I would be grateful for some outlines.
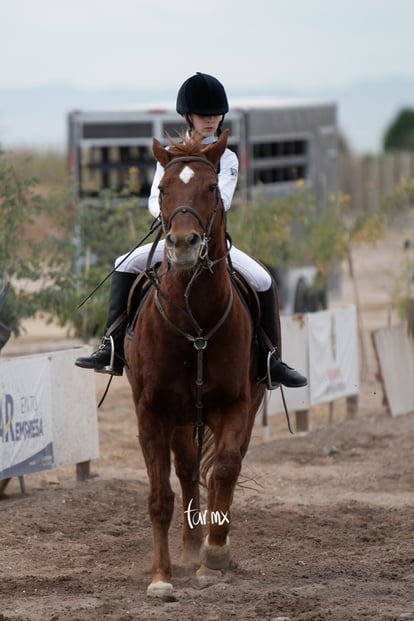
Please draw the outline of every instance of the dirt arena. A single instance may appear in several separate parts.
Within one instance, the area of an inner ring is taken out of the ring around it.
[[[360,248],[354,252],[361,301],[364,348],[359,418],[348,419],[342,401],[335,404],[333,424],[329,424],[327,405],[311,412],[312,430],[307,434],[289,435],[283,416],[271,417],[270,442],[263,443],[259,417],[243,470],[243,484],[235,494],[231,538],[233,564],[221,583],[201,590],[193,582],[194,571],[180,566],[180,527],[182,519],[177,481],[172,482],[178,498],[170,536],[174,570],[174,595],[164,601],[146,597],[152,553],[151,530],[146,508],[147,479],[137,441],[134,415],[127,381],[117,378],[99,414],[101,457],[92,464],[93,479],[76,484],[74,467],[25,476],[27,492],[22,496],[17,478],[11,481],[0,504],[0,621],[86,621],[185,620],[192,621],[256,620],[326,621],[414,619],[414,414],[391,418],[385,409],[370,340],[370,330],[386,325],[392,315],[389,306],[393,279],[405,269],[402,242],[408,230],[402,226],[390,232],[376,247]],[[62,331],[37,321],[27,322],[28,333],[18,342],[12,341],[3,349],[2,357],[70,346]],[[344,268],[343,303],[354,302],[354,293]],[[97,396],[101,395],[106,381],[97,376]]]

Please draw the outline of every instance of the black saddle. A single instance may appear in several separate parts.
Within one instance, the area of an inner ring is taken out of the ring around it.
[[[138,316],[143,304],[149,293],[154,285],[145,272],[142,272],[135,281],[131,289],[128,300],[128,307],[127,312],[130,319],[128,326],[127,332],[130,336],[133,334]],[[260,322],[260,306],[257,294],[256,292],[238,270],[229,270],[231,280],[238,295],[248,311],[253,325],[254,331],[256,331]]]

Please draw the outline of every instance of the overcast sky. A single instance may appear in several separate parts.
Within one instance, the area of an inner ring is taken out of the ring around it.
[[[256,87],[264,84],[306,87],[340,87],[359,80],[388,76],[414,77],[414,0],[236,0],[51,0],[0,0],[0,86],[22,86],[64,83],[93,89],[110,86],[178,87],[184,79],[196,71],[211,73],[220,78],[228,89],[235,87]]]

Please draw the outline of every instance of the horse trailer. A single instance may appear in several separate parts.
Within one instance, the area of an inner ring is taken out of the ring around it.
[[[306,189],[319,201],[324,203],[329,193],[339,190],[339,170],[337,146],[336,104],[330,102],[299,100],[294,101],[271,99],[258,101],[248,100],[232,101],[232,110],[225,116],[224,128],[230,129],[228,145],[239,157],[239,178],[235,201],[268,200],[294,192],[300,179]],[[149,193],[156,164],[151,151],[153,136],[166,146],[170,137],[177,140],[186,126],[183,120],[175,111],[173,105],[132,108],[131,107],[93,111],[75,110],[68,114],[68,150],[70,175],[75,194],[81,201],[98,197],[101,191],[110,190],[119,196],[135,196],[144,206]],[[281,306],[284,313],[305,312],[324,307],[329,294],[337,288],[337,278],[333,279],[329,292],[311,292],[316,270],[312,265],[289,268],[277,264],[272,270],[278,282]]]

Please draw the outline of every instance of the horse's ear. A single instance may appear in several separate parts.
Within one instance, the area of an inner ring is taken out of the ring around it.
[[[217,167],[221,157],[226,149],[229,132],[229,129],[224,130],[219,139],[215,142],[208,145],[203,151],[204,154],[210,162],[214,164],[215,167]]]
[[[155,158],[161,165],[164,168],[172,158],[172,156],[170,152],[162,146],[160,142],[155,138],[153,138],[152,147],[152,151]]]

